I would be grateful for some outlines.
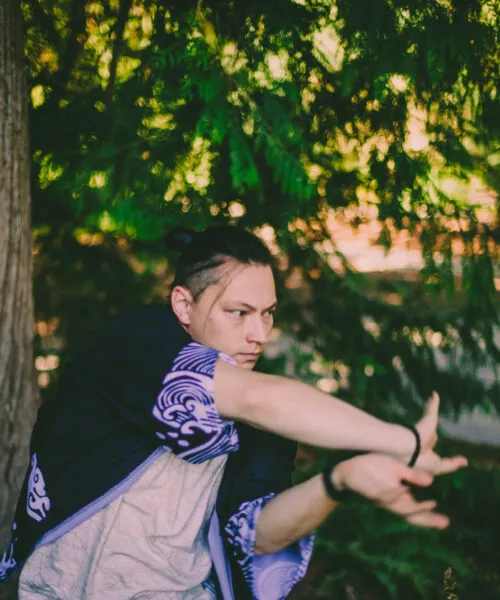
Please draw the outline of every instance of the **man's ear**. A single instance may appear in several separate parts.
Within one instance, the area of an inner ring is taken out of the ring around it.
[[[191,292],[186,287],[180,286],[175,286],[171,293],[171,303],[173,311],[179,320],[179,321],[184,327],[189,328],[191,321],[191,311],[194,301]]]

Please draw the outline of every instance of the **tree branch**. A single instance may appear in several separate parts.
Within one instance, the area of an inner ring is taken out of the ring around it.
[[[54,26],[53,22],[37,0],[30,0],[30,6],[33,12],[34,20],[36,23],[40,25],[46,35],[48,41],[54,49],[60,54],[63,52],[63,42],[61,37]]]
[[[60,81],[62,86],[65,86],[69,80],[83,45],[79,39],[81,35],[85,32],[86,24],[86,2],[79,0],[74,0],[73,3],[68,37],[65,50],[61,55]]]
[[[110,75],[107,88],[108,101],[111,102],[114,87],[116,79],[117,64],[123,43],[123,35],[125,27],[132,3],[132,0],[121,0],[116,23],[114,44],[112,56],[112,60],[110,66]]]

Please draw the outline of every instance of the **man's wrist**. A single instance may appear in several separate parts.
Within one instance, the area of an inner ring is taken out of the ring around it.
[[[397,449],[393,449],[388,453],[398,457],[402,462],[408,463],[415,451],[415,444],[416,442],[414,433],[407,426],[398,424],[392,424],[394,439],[396,442]]]
[[[348,489],[345,482],[345,461],[342,461],[333,467],[330,473],[330,478],[334,487],[338,492],[342,492]]]
[[[332,500],[336,502],[340,502],[347,499],[354,494],[349,490],[345,480],[345,471],[343,463],[336,464],[334,463],[330,463],[324,468],[322,475],[324,490],[327,496]]]
[[[414,441],[415,445],[413,452],[409,461],[408,466],[412,468],[414,467],[419,457],[421,450],[421,439],[420,434],[416,427],[412,425],[405,426],[411,431],[414,437]]]

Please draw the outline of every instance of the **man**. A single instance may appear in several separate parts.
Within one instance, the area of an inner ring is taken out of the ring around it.
[[[386,423],[302,383],[252,371],[267,342],[273,324],[276,296],[269,252],[254,235],[231,227],[219,227],[191,236],[180,259],[169,307],[146,307],[115,321],[61,376],[55,398],[42,406],[32,437],[30,465],[17,509],[11,545],[0,563],[0,579],[8,577],[21,567],[20,600],[48,598],[116,600],[146,598],[168,600],[229,600],[233,595],[224,554],[231,554],[240,571],[233,570],[239,600],[245,595],[261,600],[282,598],[305,573],[312,549],[312,531],[337,505],[332,497],[345,487],[365,495],[418,525],[442,528],[447,525],[446,517],[434,513],[434,502],[416,503],[403,481],[428,486],[434,474],[453,471],[466,463],[464,458],[442,459],[433,452],[439,399],[433,398],[413,432],[404,427]],[[327,473],[293,488],[288,488],[294,448],[286,439],[333,449],[342,448],[386,454],[355,457]],[[405,465],[418,455],[416,471]],[[287,570],[286,582],[277,573],[277,567]],[[220,543],[223,530],[226,553]]]

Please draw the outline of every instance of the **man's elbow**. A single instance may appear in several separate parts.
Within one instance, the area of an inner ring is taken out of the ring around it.
[[[294,537],[294,532],[289,531],[288,536],[286,531],[277,532],[273,535],[267,528],[264,529],[258,525],[257,526],[255,543],[254,548],[254,555],[267,555],[274,554],[286,548],[295,542],[297,538]]]
[[[289,546],[291,542],[287,540],[279,542],[268,540],[257,541],[255,542],[254,553],[257,556],[274,554],[280,551]]]

